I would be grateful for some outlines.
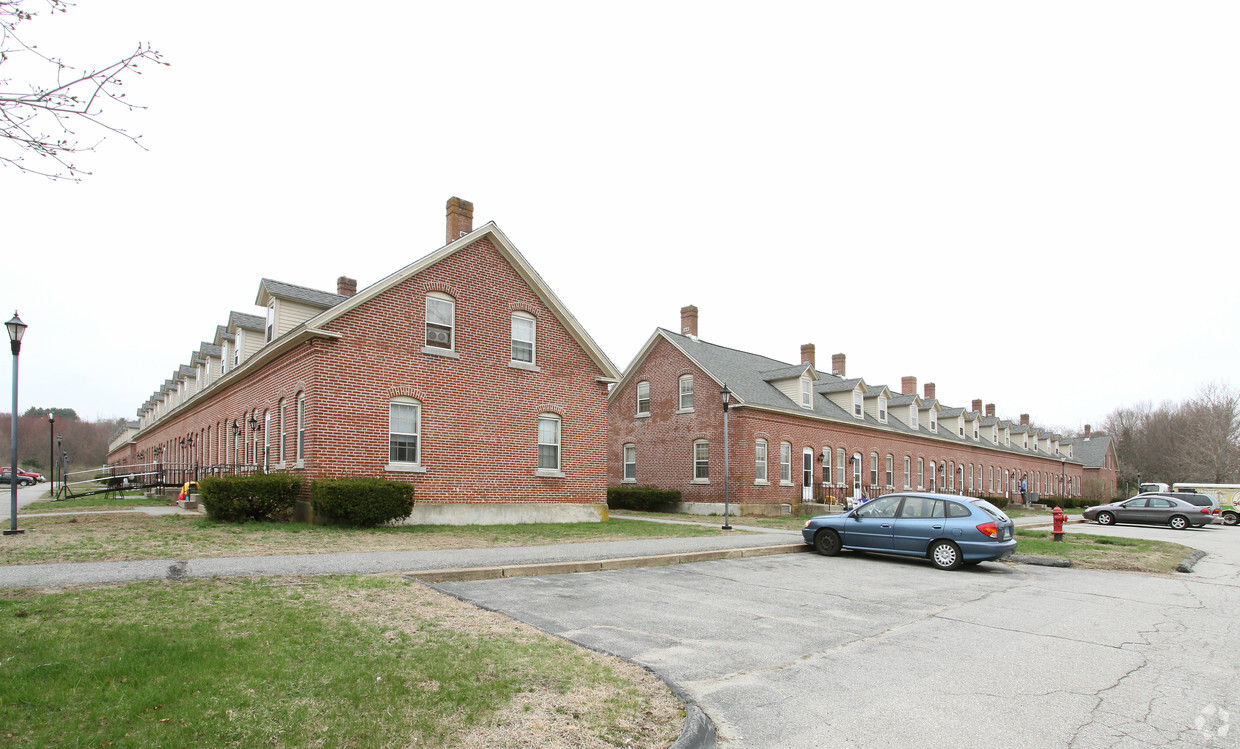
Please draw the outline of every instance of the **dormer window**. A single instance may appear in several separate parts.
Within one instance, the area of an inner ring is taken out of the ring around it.
[[[812,392],[810,379],[805,378],[800,379],[801,391],[801,405],[806,408],[812,407]]]
[[[271,342],[274,337],[274,320],[275,314],[274,310],[275,304],[274,299],[267,309],[265,329],[266,333],[266,342]]]
[[[959,421],[958,432],[959,436],[964,437],[965,429],[963,421]]]
[[[863,414],[863,397],[860,390],[853,390],[853,403],[854,417],[861,418]]]
[[[916,405],[912,405],[909,410],[910,416],[910,427],[914,429],[918,429],[918,410]]]
[[[979,440],[979,425],[975,420],[973,427],[973,438],[975,441]]]
[[[929,430],[933,432],[937,431],[937,419],[934,411],[932,409],[930,412],[930,417]]]
[[[887,422],[887,412],[888,402],[886,396],[880,396],[878,399],[878,417],[880,422]]]
[[[244,330],[238,329],[235,335],[235,339],[233,349],[233,359],[232,366],[234,369],[240,365],[240,354],[243,344],[243,340]]]

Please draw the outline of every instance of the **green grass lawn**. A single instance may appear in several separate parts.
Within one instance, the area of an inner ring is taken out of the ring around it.
[[[0,591],[0,734],[10,746],[416,747],[452,744],[459,736],[520,726],[522,721],[569,722],[596,746],[667,746],[679,731],[679,706],[653,676],[643,688],[641,675],[616,671],[622,662],[579,649],[500,616],[484,612],[395,577],[326,576],[142,583],[53,593],[18,590]],[[648,713],[652,697],[663,699],[655,714]]]
[[[1016,529],[1017,553],[1070,559],[1074,566],[1085,568],[1164,573],[1174,572],[1178,563],[1193,552],[1191,548],[1178,544],[1147,540],[1072,533],[1069,525],[1062,542],[1054,542],[1049,531]]]

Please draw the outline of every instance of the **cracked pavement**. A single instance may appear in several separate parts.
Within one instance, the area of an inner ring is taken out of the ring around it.
[[[1072,531],[1175,541],[1210,553],[1192,574],[1161,576],[989,563],[947,574],[919,561],[858,554],[827,558],[808,553],[663,567],[434,585],[440,589],[592,648],[616,654],[651,668],[689,694],[715,723],[720,747],[1056,747],[1099,748],[1240,746],[1240,680],[1240,529],[1215,526],[1186,532],[1153,527],[1073,526]]]

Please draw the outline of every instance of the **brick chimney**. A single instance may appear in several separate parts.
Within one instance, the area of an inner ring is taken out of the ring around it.
[[[846,358],[844,353],[837,353],[832,355],[832,374],[844,378],[846,375],[846,370],[845,366],[846,362]]]
[[[337,280],[337,294],[346,297],[350,297],[356,294],[357,290],[357,280],[344,276],[340,276]]]
[[[971,410],[974,412],[981,412],[982,410],[983,401],[980,399],[973,399],[971,406]]]
[[[1091,434],[1091,426],[1087,423],[1084,427],[1084,440],[1090,440]]]
[[[696,337],[698,334],[698,308],[692,304],[681,308],[681,326],[680,330],[681,334]]]
[[[1029,418],[1030,420],[1029,414],[1020,414],[1020,424],[1025,426],[1029,425]]]
[[[447,228],[446,235],[447,243],[453,242],[472,231],[473,211],[473,203],[453,196],[446,203],[447,215]]]
[[[935,391],[936,393],[935,383],[929,382],[924,384],[924,400],[935,400]]]
[[[990,403],[986,405],[985,415],[992,418],[995,417],[995,412],[996,408],[994,403]]]
[[[905,395],[916,394],[917,386],[917,378],[914,376],[904,376],[901,380],[901,394]]]
[[[815,361],[815,345],[811,343],[801,345],[801,363],[808,363],[812,366],[816,366]]]

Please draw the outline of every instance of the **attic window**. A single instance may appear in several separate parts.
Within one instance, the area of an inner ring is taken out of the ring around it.
[[[853,406],[854,416],[861,419],[863,412],[863,398],[861,392],[858,390],[853,390]]]
[[[878,399],[878,417],[880,422],[887,422],[887,409],[888,403],[886,397],[880,396]]]
[[[915,404],[910,406],[909,410],[910,416],[910,424],[911,428],[916,429],[918,428],[918,411]]]
[[[267,309],[266,316],[266,323],[265,327],[266,335],[266,342],[271,342],[273,339],[275,311],[274,313],[275,302],[273,300]]]
[[[803,378],[800,380],[801,388],[801,405],[806,408],[812,407],[812,396],[811,383],[808,378]]]

